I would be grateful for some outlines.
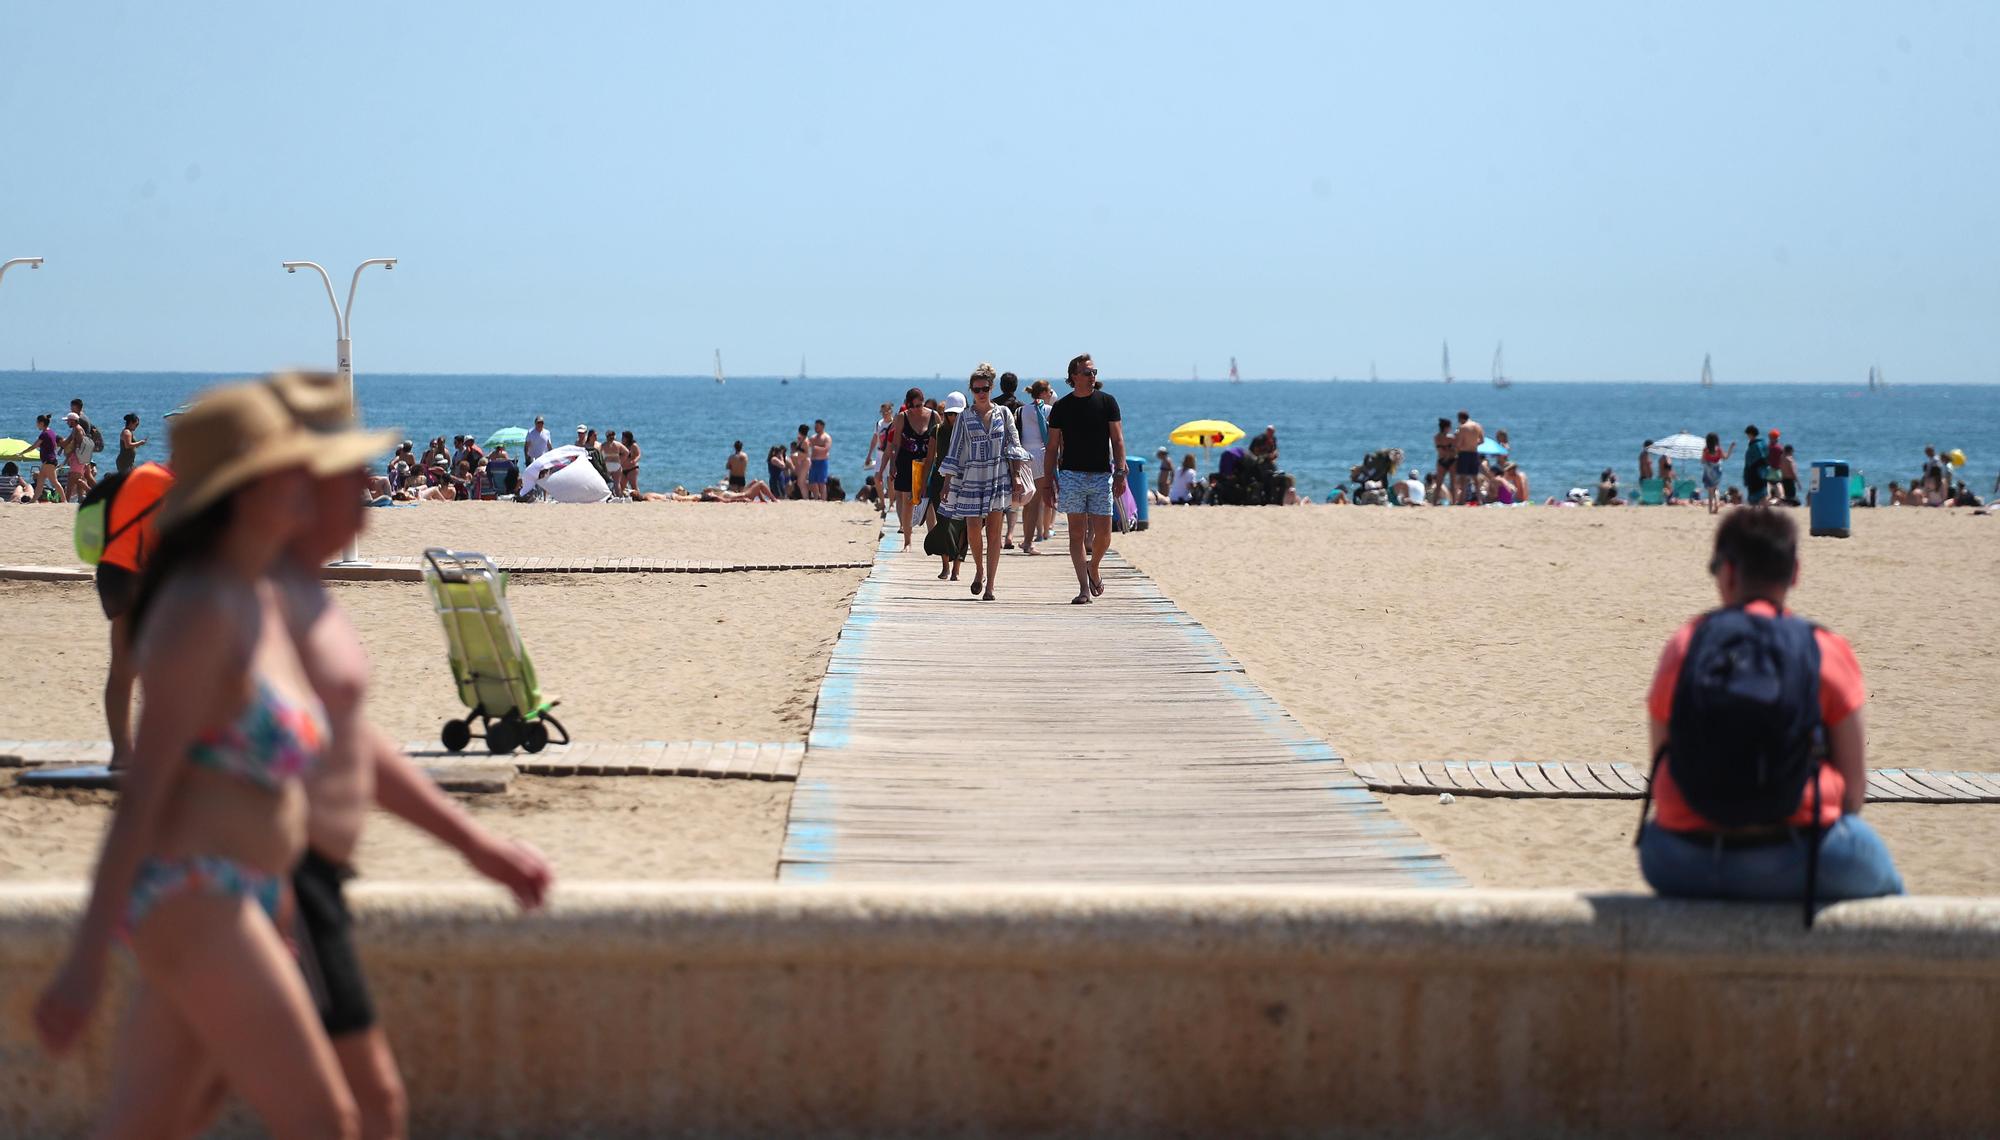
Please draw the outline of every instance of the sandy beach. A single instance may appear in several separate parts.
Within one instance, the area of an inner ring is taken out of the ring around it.
[[[1213,632],[1287,709],[1353,761],[1466,759],[1646,762],[1642,699],[1664,640],[1691,615],[1717,603],[1705,567],[1714,522],[1702,509],[1376,509],[1315,507],[1226,510],[1155,509],[1151,530],[1122,537],[1116,546]],[[1870,765],[2000,770],[2000,724],[1991,703],[2000,686],[2000,610],[1976,599],[1990,580],[1995,519],[1958,511],[1856,511],[1853,539],[1809,539],[1793,606],[1851,639],[1867,677]],[[1447,807],[1429,798],[1388,796],[1391,809],[1438,845],[1480,886],[1640,887],[1631,846],[1637,803],[1461,800]],[[2000,808],[1880,804],[1869,811],[1917,892],[1983,895],[2000,879]]]
[[[1119,538],[1117,547],[1210,629],[1277,700],[1351,760],[1508,759],[1644,762],[1640,700],[1662,642],[1680,622],[1714,601],[1703,569],[1712,523],[1702,510],[1398,510],[1320,508],[1156,511],[1152,530]],[[571,725],[585,739],[804,739],[826,660],[863,570],[706,575],[520,576],[510,591],[523,632]],[[1961,598],[1990,577],[1991,520],[1960,512],[1858,511],[1855,539],[1810,541],[1795,605],[1853,640],[1868,677],[1870,762],[1878,766],[2000,769],[2000,725],[1985,700],[2000,684],[2000,610]],[[790,786],[655,778],[518,780],[506,795],[469,799],[481,816],[548,849],[566,874],[603,878],[770,877],[782,835]],[[572,550],[584,555],[861,561],[873,553],[875,520],[864,508],[676,506],[549,508],[451,504],[382,512],[363,549],[412,551],[433,541],[503,554]],[[1441,847],[1477,885],[1636,889],[1633,802],[1558,802],[1387,796],[1392,811]],[[0,737],[96,739],[103,629],[88,585],[0,582],[0,638],[47,647],[0,708]],[[419,585],[379,583],[334,587],[356,618],[375,664],[375,714],[396,735],[425,740],[456,710],[438,633]],[[1917,892],[1979,895],[2000,875],[2000,807],[1877,805],[1869,810]],[[0,877],[63,877],[84,874],[106,813],[103,797],[35,797],[0,788]],[[422,879],[466,876],[454,858],[389,823],[373,833],[363,857],[377,875]],[[61,562],[68,512],[31,510],[21,561]],[[1905,601],[1942,582],[1943,605]]]
[[[562,699],[562,719],[579,740],[804,740],[827,658],[864,569],[706,574],[522,575],[511,580],[508,597],[547,691]],[[774,873],[790,792],[790,784],[669,778],[518,778],[505,794],[464,798],[474,812],[500,831],[540,845],[566,876],[607,879],[768,878]],[[373,512],[363,552],[401,553],[441,544],[491,553],[785,562],[868,560],[878,536],[874,512],[853,506],[664,504],[526,507],[509,504],[439,504]],[[34,668],[14,670],[0,713],[0,738],[102,740],[101,690],[106,630],[91,584],[0,581],[0,641],[38,647]],[[398,739],[432,740],[445,719],[462,713],[446,663],[443,638],[421,583],[341,583],[330,587],[357,624],[373,664],[372,715]],[[66,878],[87,876],[109,811],[109,795],[25,793],[0,772],[0,878]],[[471,876],[454,855],[380,813],[360,856],[363,872],[419,880]],[[70,511],[36,508],[8,512],[10,560],[67,565]]]

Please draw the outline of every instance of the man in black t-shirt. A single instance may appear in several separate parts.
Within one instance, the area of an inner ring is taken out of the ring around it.
[[[1057,491],[1057,508],[1067,515],[1070,553],[1080,589],[1072,604],[1088,604],[1103,593],[1100,566],[1109,544],[1113,502],[1125,486],[1126,462],[1120,410],[1114,398],[1098,389],[1097,369],[1088,353],[1071,360],[1067,378],[1073,392],[1056,403],[1049,417],[1049,436],[1045,459],[1046,471]]]

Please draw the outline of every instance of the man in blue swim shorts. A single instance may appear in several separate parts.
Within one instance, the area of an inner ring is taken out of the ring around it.
[[[825,428],[825,420],[814,421],[814,430],[809,440],[810,460],[807,483],[807,498],[824,501],[827,497],[827,486],[829,478],[831,439]]]
[[[1095,364],[1087,353],[1074,358],[1067,367],[1071,393],[1057,402],[1049,415],[1045,473],[1057,489],[1057,508],[1067,516],[1070,553],[1080,589],[1072,604],[1088,604],[1103,593],[1100,566],[1110,541],[1112,504],[1124,488],[1126,463],[1120,411],[1115,399],[1100,390]]]

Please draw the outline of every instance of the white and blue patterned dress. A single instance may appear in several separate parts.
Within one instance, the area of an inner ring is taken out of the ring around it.
[[[1012,464],[1030,462],[1031,455],[1021,446],[1011,414],[1004,408],[993,404],[983,420],[973,407],[960,414],[951,436],[949,453],[940,461],[939,472],[952,477],[949,493],[938,507],[940,515],[968,520],[1010,507],[1013,485]]]

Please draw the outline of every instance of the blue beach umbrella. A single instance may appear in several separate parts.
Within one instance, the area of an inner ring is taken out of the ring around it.
[[[1503,455],[1508,454],[1508,448],[1494,440],[1488,439],[1480,443],[1476,450],[1479,455]]]
[[[516,427],[506,427],[495,432],[486,440],[485,447],[489,450],[497,446],[520,447],[525,441],[528,434],[527,429]]]

